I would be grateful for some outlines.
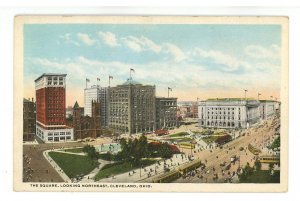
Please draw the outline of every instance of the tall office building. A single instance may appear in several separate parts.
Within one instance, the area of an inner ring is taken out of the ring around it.
[[[84,115],[87,116],[92,116],[92,101],[99,101],[100,103],[100,115],[101,125],[102,127],[106,127],[108,124],[108,88],[106,87],[101,87],[97,85],[94,85],[89,88],[84,89]]]
[[[156,109],[156,129],[163,129],[161,128],[168,129],[174,129],[177,125],[177,98],[170,98],[160,97],[156,97],[156,101],[155,105]]]
[[[130,79],[128,81],[121,85],[114,87],[109,87],[109,127],[114,130],[121,133],[130,133],[128,134],[147,132],[155,130],[155,86],[143,85]]]
[[[74,139],[73,134],[73,128],[66,126],[66,74],[43,74],[35,80],[36,100],[36,136],[45,142],[69,141]]]

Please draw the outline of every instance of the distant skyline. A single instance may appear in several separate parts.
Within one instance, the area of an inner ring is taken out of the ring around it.
[[[260,99],[270,99],[270,95],[280,100],[281,60],[281,25],[179,25],[166,25],[162,24],[156,25],[102,24],[33,24],[24,26],[24,98],[35,97],[34,80],[44,73],[67,73],[67,106],[73,106],[76,100],[82,106],[86,78],[90,79],[89,86],[97,84],[97,78],[100,78],[99,85],[108,87],[108,75],[114,76],[110,86],[114,86],[124,83],[129,77],[130,68],[136,69],[132,76],[134,80],[143,84],[156,85],[156,96],[167,96],[169,86],[173,89],[169,95],[173,97],[178,97],[178,101],[194,101],[198,99],[236,97],[244,98],[244,89],[248,90],[247,97],[257,98],[257,92],[261,93]]]

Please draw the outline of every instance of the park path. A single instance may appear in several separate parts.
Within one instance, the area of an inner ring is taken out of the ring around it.
[[[56,152],[60,152],[56,150],[47,150],[43,152],[43,155],[50,164],[62,178],[65,182],[69,183],[72,182],[71,180],[59,166],[54,160],[50,157],[49,152],[53,151]],[[64,151],[63,153],[65,153]]]
[[[98,167],[97,167],[88,174],[83,177],[79,182],[84,183],[96,182],[94,180],[94,178],[99,171],[107,164],[113,163],[112,162],[100,159],[98,159],[99,165]]]

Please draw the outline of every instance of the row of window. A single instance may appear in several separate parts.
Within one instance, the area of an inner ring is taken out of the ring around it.
[[[219,107],[218,108],[216,107],[208,107],[207,110],[217,110],[215,111],[220,110],[234,110],[237,108],[230,108],[232,107],[228,108],[222,107],[223,108]],[[241,110],[241,108],[238,108],[238,110]],[[201,107],[202,110],[205,108]]]
[[[56,132],[52,133],[54,132],[50,132],[49,131],[48,136],[52,136],[55,135],[53,136],[66,135],[71,135],[71,132]]]
[[[54,141],[68,140],[72,139],[71,138],[71,136],[68,136],[64,137],[66,136],[62,136],[60,137],[53,137],[55,138],[51,137],[48,137],[48,141],[53,141],[54,138]]]

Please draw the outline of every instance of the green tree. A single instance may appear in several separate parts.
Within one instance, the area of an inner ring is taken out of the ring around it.
[[[94,160],[97,160],[98,158],[98,152],[97,154],[95,147],[93,146],[87,145],[83,147],[83,152],[87,153],[88,157],[89,157]]]
[[[247,180],[249,177],[250,176],[253,174],[254,170],[255,169],[249,166],[251,165],[247,162],[246,166],[243,168],[242,172],[243,173],[239,175],[239,181],[242,183],[247,182]]]
[[[262,166],[260,162],[257,160],[256,160],[254,164],[255,168],[256,171],[261,170],[261,166]]]
[[[163,158],[168,158],[172,157],[173,154],[168,144],[169,143],[164,143],[160,144],[158,151],[159,156]]]

